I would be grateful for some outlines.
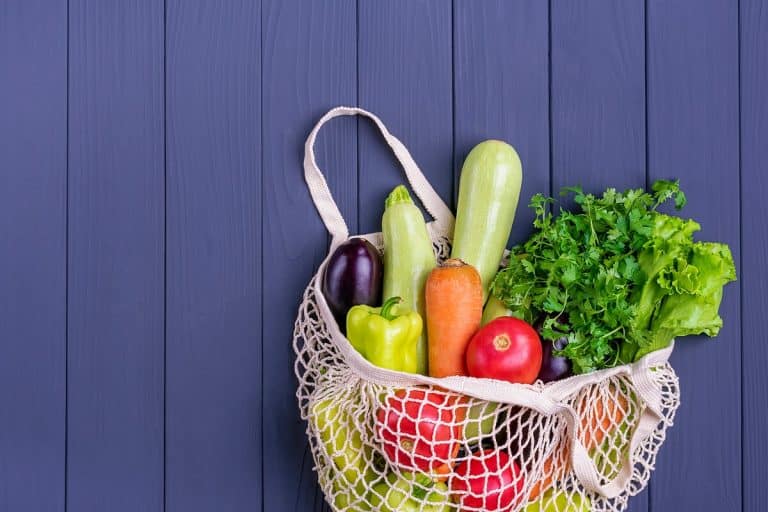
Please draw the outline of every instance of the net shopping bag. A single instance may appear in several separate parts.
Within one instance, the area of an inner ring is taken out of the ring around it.
[[[495,510],[537,512],[623,511],[630,498],[646,487],[658,452],[679,403],[678,379],[668,362],[673,346],[650,354],[635,363],[547,383],[527,385],[467,377],[434,378],[374,367],[353,348],[338,326],[320,289],[327,257],[305,290],[295,324],[293,344],[296,355],[297,395],[320,485],[330,506],[337,511],[419,511],[426,512]],[[305,144],[304,171],[311,196],[332,238],[328,256],[349,237],[348,229],[314,157],[313,145],[319,129],[334,117],[360,115],[372,120],[400,162],[410,186],[434,220],[426,225],[439,263],[449,257],[454,216],[428,182],[403,144],[392,135],[377,116],[359,108],[337,107],[323,116],[312,130]],[[381,232],[361,235],[383,251]]]

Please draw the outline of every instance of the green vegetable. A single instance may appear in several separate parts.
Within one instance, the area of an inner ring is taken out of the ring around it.
[[[483,288],[483,301],[487,300],[489,287],[498,269],[509,238],[519,198],[522,180],[522,166],[518,155],[512,146],[497,140],[487,140],[474,147],[465,160],[461,173],[456,220],[451,258],[456,258],[474,266],[480,274]]]
[[[448,487],[445,483],[433,481],[429,475],[417,473],[405,473],[399,477],[395,473],[390,473],[383,482],[376,483],[369,495],[368,500],[374,510],[378,510],[382,512],[449,512],[454,510],[449,497]]]
[[[511,311],[499,299],[494,296],[490,296],[487,301],[484,307],[481,323],[481,327],[485,325],[496,318],[504,316],[511,316]]]
[[[588,512],[592,509],[590,500],[587,496],[580,494],[574,494],[570,495],[563,492],[554,493],[552,489],[546,493],[538,500],[527,505],[522,512]]]
[[[420,210],[414,204],[406,188],[402,184],[393,190],[386,199],[384,213],[382,219],[382,229],[385,249],[384,258],[383,297],[400,296],[404,306],[418,312],[424,319],[424,289],[427,276],[436,266],[436,260],[432,243],[428,235],[424,218]],[[418,338],[417,353],[417,365],[414,373],[427,374],[427,349],[425,332]]]
[[[634,321],[636,327],[647,327],[654,312],[654,308],[673,286],[679,290],[684,286],[690,287],[693,283],[691,279],[696,268],[688,266],[688,257],[693,245],[692,234],[700,229],[699,224],[692,220],[687,220],[662,214],[656,214],[654,221],[652,236],[644,248],[638,255],[638,262],[643,273],[642,284],[639,295],[636,299],[638,305],[636,317]]]
[[[729,247],[723,244],[699,242],[690,245],[689,252],[655,274],[655,279],[649,279],[643,289],[650,288],[658,296],[663,294],[667,297],[663,302],[657,298],[658,308],[646,304],[637,313],[643,313],[642,319],[648,319],[649,324],[643,324],[651,333],[650,341],[639,346],[632,360],[636,360],[651,352],[668,346],[672,339],[678,336],[701,334],[716,336],[724,323],[718,312],[722,297],[723,287],[726,283],[736,279],[734,262]],[[632,344],[623,350],[625,354],[631,352]],[[641,263],[645,254],[641,253]],[[650,249],[644,252],[657,252]]]
[[[418,344],[423,328],[422,318],[417,312],[399,307],[400,297],[393,297],[386,300],[380,309],[362,305],[352,307],[347,314],[346,329],[348,339],[356,350],[373,364],[383,368],[412,373],[418,373]]]
[[[349,500],[356,496],[362,495],[367,484],[375,479],[376,474],[369,466],[368,461],[371,457],[371,450],[363,445],[360,422],[341,408],[330,399],[324,399],[313,405],[310,419],[319,434],[328,455],[332,460],[336,470],[343,478],[345,485],[338,484],[347,491],[340,495],[340,500]]]
[[[575,373],[584,373],[633,361],[652,351],[667,346],[674,337],[703,333],[714,337],[722,324],[718,311],[724,283],[735,279],[735,269],[727,246],[721,244],[694,242],[691,235],[700,227],[696,222],[656,212],[656,207],[673,198],[677,208],[684,206],[685,198],[676,182],[660,180],[653,185],[653,194],[638,189],[621,192],[609,188],[600,198],[584,193],[578,188],[567,188],[564,193],[571,193],[579,211],[573,212],[562,209],[556,218],[548,210],[554,200],[539,194],[533,197],[531,205],[536,214],[534,235],[526,242],[513,248],[509,266],[499,272],[491,290],[514,314],[530,322],[543,321],[542,337],[553,340],[567,335],[568,345],[559,353],[572,360]]]

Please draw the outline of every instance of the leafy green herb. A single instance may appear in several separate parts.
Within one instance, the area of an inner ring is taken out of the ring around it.
[[[674,336],[698,332],[715,333],[719,327],[717,313],[723,284],[736,276],[727,246],[711,244],[722,257],[716,262],[707,262],[713,271],[701,272],[703,245],[694,243],[691,235],[699,226],[694,222],[658,213],[657,206],[671,199],[679,210],[687,201],[677,181],[660,180],[653,184],[652,194],[637,188],[619,192],[611,188],[598,197],[574,187],[564,189],[562,195],[570,195],[578,207],[576,212],[561,209],[556,217],[549,211],[554,199],[538,194],[532,198],[530,206],[536,214],[534,236],[511,250],[509,266],[498,273],[490,290],[516,315],[532,323],[540,323],[543,338],[551,339],[567,336],[568,344],[561,353],[572,360],[575,373],[584,373],[630,361],[669,343]],[[683,330],[684,321],[676,316],[663,301],[674,296],[683,304],[672,303],[676,312],[687,306],[703,308],[700,317],[708,317],[708,328],[695,319]]]

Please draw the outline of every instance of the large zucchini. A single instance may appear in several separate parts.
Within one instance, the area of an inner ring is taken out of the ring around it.
[[[483,288],[483,299],[487,299],[489,286],[497,271],[509,238],[519,198],[522,180],[522,168],[519,156],[513,147],[501,141],[495,140],[487,140],[474,147],[466,158],[461,173],[455,230],[451,257],[460,259],[474,266],[480,274]]]
[[[384,259],[383,300],[397,296],[402,298],[404,306],[418,312],[426,325],[424,301],[424,290],[426,278],[436,265],[436,260],[433,247],[427,231],[423,215],[419,209],[413,202],[406,188],[401,185],[393,190],[386,199],[382,223],[382,228],[384,243]],[[417,361],[417,373],[427,374],[427,349],[425,332],[423,332],[418,344]]]

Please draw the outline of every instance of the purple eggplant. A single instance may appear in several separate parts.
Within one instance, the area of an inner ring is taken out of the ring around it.
[[[352,306],[362,304],[375,306],[381,303],[381,295],[383,268],[381,256],[376,247],[363,238],[352,238],[339,246],[332,255],[326,267],[322,285],[322,290],[330,308],[343,332],[345,333],[347,313]]]
[[[565,357],[553,355],[555,350],[562,350],[568,343],[566,337],[562,337],[553,341],[551,340],[542,339],[542,365],[538,377],[545,383],[562,379],[572,375],[572,364],[570,360]]]

